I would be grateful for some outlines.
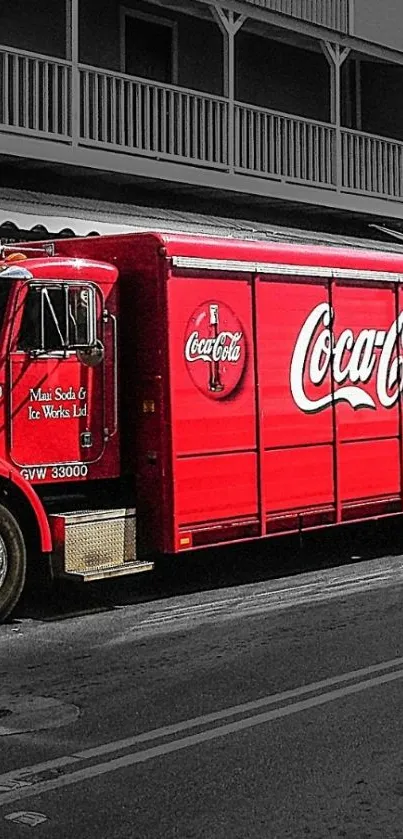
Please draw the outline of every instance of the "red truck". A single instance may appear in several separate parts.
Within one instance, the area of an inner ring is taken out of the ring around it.
[[[3,621],[17,605],[29,566],[39,576],[39,562],[48,560],[53,575],[87,581],[153,569],[156,556],[403,512],[403,420],[402,415],[403,255],[356,249],[244,241],[196,236],[144,233],[65,240],[3,248],[0,267],[0,617]]]

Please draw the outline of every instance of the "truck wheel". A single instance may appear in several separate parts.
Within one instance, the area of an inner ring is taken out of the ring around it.
[[[4,506],[0,505],[0,622],[4,621],[10,614],[17,604],[24,586],[26,575],[26,550],[23,536],[20,527],[12,514]]]

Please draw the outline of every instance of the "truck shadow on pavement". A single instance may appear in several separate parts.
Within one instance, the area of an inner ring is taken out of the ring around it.
[[[403,518],[397,517],[304,534],[302,541],[298,536],[273,537],[259,542],[250,542],[181,555],[175,558],[165,558],[158,563],[154,572],[85,584],[60,582],[43,592],[30,583],[11,620],[14,624],[29,619],[37,621],[56,621],[93,613],[109,611],[138,603],[157,601],[176,596],[215,590],[288,577],[308,572],[340,567],[386,556],[397,557],[403,554]]]

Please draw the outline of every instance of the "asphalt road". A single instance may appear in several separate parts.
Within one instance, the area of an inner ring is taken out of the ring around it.
[[[245,547],[237,560],[233,554],[222,567],[216,554],[191,566],[179,566],[164,578],[135,585],[128,581],[86,592],[63,591],[52,605],[28,598],[14,621],[0,629],[0,838],[5,839],[34,836],[43,839],[148,839],[276,839],[403,838],[403,560],[398,543],[399,531],[387,526],[379,538],[370,531],[346,545],[319,538],[301,555],[294,541],[257,558]]]

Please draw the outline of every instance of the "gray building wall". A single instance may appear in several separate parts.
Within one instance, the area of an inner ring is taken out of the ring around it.
[[[396,65],[385,65],[377,63],[361,62],[362,116],[362,130],[371,133],[396,139],[403,139],[403,109],[401,92],[403,88],[403,67]]]
[[[354,0],[354,23],[355,33],[358,37],[403,51],[403,0]]]
[[[99,13],[99,0],[82,0],[80,18],[80,57],[82,62],[120,72],[120,6],[175,20],[178,28],[178,85],[218,95],[223,94],[223,39],[218,27],[213,21],[203,20],[136,0],[125,0],[121,5],[115,0],[102,0],[102,14]]]
[[[65,3],[57,0],[36,0],[32,3],[27,0],[0,0],[0,43],[20,49],[37,52],[59,58],[66,58],[66,32]],[[54,12],[57,4],[57,13]]]
[[[241,101],[285,112],[325,121],[330,119],[329,108],[330,91],[329,66],[324,55],[300,49],[240,31],[236,37],[236,96]]]

